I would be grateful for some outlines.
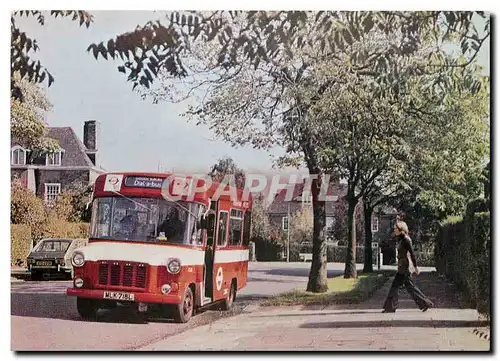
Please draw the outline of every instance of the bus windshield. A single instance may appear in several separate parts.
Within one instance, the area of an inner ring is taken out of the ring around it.
[[[93,205],[91,228],[91,238],[98,239],[107,239],[145,241],[160,243],[169,243],[193,245],[198,245],[202,244],[201,229],[197,226],[204,212],[204,206],[196,203],[180,201],[174,202],[156,198],[127,197],[101,197],[94,200]]]

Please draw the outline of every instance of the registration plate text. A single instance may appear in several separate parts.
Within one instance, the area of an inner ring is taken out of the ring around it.
[[[106,299],[110,299],[124,301],[134,301],[135,297],[136,296],[132,293],[117,292],[109,291],[105,291],[103,297]]]
[[[38,261],[34,264],[36,264],[36,266],[52,266],[52,261]]]

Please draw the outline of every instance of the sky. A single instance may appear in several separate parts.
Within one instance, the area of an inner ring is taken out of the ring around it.
[[[132,83],[126,81],[126,77],[117,71],[118,62],[101,59],[97,60],[86,50],[91,43],[106,41],[120,33],[133,30],[138,24],[143,25],[148,21],[160,18],[161,14],[150,11],[92,11],[95,20],[88,29],[68,19],[47,19],[45,27],[40,26],[34,21],[18,21],[24,32],[37,39],[40,50],[36,56],[55,78],[55,83],[46,91],[54,109],[46,117],[49,126],[71,126],[82,140],[85,120],[98,120],[100,131],[98,142],[99,162],[106,171],[155,171],[159,169],[192,172],[206,171],[223,156],[231,156],[239,167],[248,170],[262,171],[272,169],[272,160],[268,152],[247,147],[234,148],[222,141],[214,141],[212,132],[205,126],[197,126],[178,115],[186,109],[181,105],[168,103],[152,104],[152,100],[142,100],[139,94],[132,91]]]
[[[45,26],[39,26],[34,20],[22,19],[18,21],[23,30],[37,40],[40,50],[36,56],[55,78],[55,83],[46,91],[54,109],[46,117],[49,126],[71,126],[82,140],[85,120],[98,120],[100,128],[98,145],[100,165],[107,171],[148,171],[205,172],[223,156],[231,156],[239,167],[249,171],[269,171],[272,166],[272,154],[249,146],[234,148],[221,140],[213,140],[213,133],[205,126],[198,126],[179,116],[185,109],[183,105],[167,103],[153,104],[151,100],[142,100],[138,93],[132,91],[132,83],[126,81],[126,77],[117,71],[118,62],[95,58],[86,50],[90,44],[108,40],[147,22],[161,18],[164,14],[151,11],[92,11],[95,20],[88,29],[68,19],[55,19],[47,17]],[[489,69],[489,42],[479,56],[479,62]],[[274,155],[281,155],[282,151],[278,150]]]

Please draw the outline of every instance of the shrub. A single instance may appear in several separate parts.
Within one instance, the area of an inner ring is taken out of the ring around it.
[[[265,239],[261,237],[255,237],[251,240],[255,243],[255,249],[256,257],[257,261],[262,261],[266,262],[273,261],[277,261],[281,259],[280,255],[281,251],[281,244],[276,240],[272,240]]]
[[[31,235],[31,230],[30,226],[26,225],[11,224],[11,265],[16,265],[20,266],[25,264],[26,258],[30,252],[32,240]]]
[[[490,233],[491,221],[489,212],[475,213],[475,210],[483,210],[485,205],[475,201],[468,208],[464,219],[457,217],[449,219],[442,223],[436,242],[435,253],[436,268],[438,272],[445,275],[456,284],[473,306],[483,313],[490,314],[490,259],[491,237]]]
[[[415,256],[419,267],[434,267],[435,265],[435,260],[434,253],[432,252],[423,252],[415,251]]]
[[[11,185],[11,224],[24,224],[34,228],[38,227],[45,219],[45,206],[43,200],[37,197],[34,192],[27,188],[15,180]]]
[[[64,220],[54,218],[50,218],[43,226],[41,232],[42,238],[52,237],[57,238],[87,238],[89,235],[89,223],[74,223],[68,222]]]

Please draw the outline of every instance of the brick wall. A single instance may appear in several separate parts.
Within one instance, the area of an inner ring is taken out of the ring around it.
[[[37,196],[43,197],[45,189],[44,183],[61,183],[61,191],[64,192],[70,190],[80,189],[87,186],[89,183],[89,170],[40,170],[37,179]]]

